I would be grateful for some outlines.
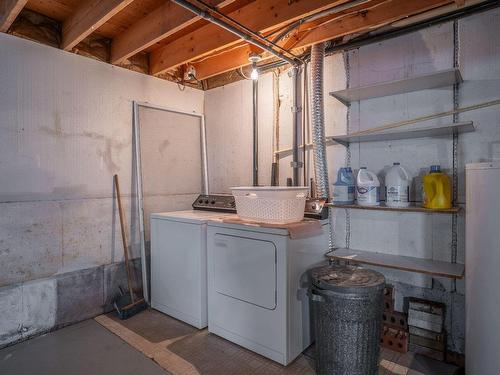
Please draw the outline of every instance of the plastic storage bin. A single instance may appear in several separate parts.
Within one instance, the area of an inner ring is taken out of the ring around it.
[[[235,199],[237,214],[241,219],[249,221],[276,224],[286,224],[296,222],[303,220],[308,187],[234,187],[230,189]]]

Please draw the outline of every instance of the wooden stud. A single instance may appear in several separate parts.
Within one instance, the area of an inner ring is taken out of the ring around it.
[[[118,64],[149,47],[201,19],[189,11],[169,1],[168,1],[132,25],[124,32],[118,35],[113,39],[111,49],[111,63]],[[223,6],[229,1],[225,0],[214,0],[210,3],[215,6]]]
[[[164,46],[153,51],[150,56],[150,68],[152,74],[158,74],[195,59],[200,58],[214,51],[219,51],[237,43],[240,39],[235,35],[213,24],[209,24],[199,29],[179,38]],[[263,0],[253,2],[236,11],[230,13],[229,16],[249,28],[256,31],[265,32],[280,26],[317,12],[346,2],[346,0],[314,0],[289,2],[289,0]]]
[[[71,16],[63,23],[61,48],[67,51],[70,50],[86,37],[93,32],[119,12],[129,5],[134,0],[87,0],[80,5],[72,16]]]
[[[0,32],[7,32],[7,31],[26,4],[28,0],[0,0]]]

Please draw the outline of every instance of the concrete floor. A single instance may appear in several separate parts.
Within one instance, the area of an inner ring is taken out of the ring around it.
[[[164,375],[169,374],[154,362],[93,320],[88,320],[81,323],[0,350],[0,374],[5,375],[98,375]]]
[[[236,374],[245,375],[314,375],[314,349],[310,348],[286,368],[278,364],[208,332],[207,330],[198,330],[186,324],[154,310],[147,310],[125,321],[119,320],[113,313],[80,323],[0,350],[0,375],[68,375],[163,375],[167,374],[202,375]],[[379,375],[455,375],[458,368],[411,353],[402,354],[382,348]]]

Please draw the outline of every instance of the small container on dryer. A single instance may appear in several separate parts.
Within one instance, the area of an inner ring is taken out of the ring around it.
[[[430,167],[430,173],[423,177],[423,207],[431,209],[446,209],[451,208],[452,202],[452,185],[450,179],[450,177],[443,173],[439,165],[434,165]]]
[[[390,207],[409,207],[409,194],[410,182],[411,180],[406,170],[401,166],[399,162],[395,162],[392,167],[388,171],[385,179],[386,201],[386,205]]]
[[[380,187],[380,183],[378,178],[375,173],[367,170],[366,167],[361,167],[357,174],[356,189],[357,201],[358,205],[365,206],[376,206],[380,205],[379,194]]]
[[[350,167],[344,167],[339,169],[336,182],[333,184],[332,195],[332,202],[340,205],[345,204],[345,205],[354,203],[355,185],[355,181],[354,176]]]

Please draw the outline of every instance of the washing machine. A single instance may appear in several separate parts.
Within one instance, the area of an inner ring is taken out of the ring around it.
[[[207,221],[212,220],[220,220],[225,217],[229,217],[233,214],[207,211],[189,210],[151,214],[151,306],[155,309],[200,329],[207,326],[207,270],[206,266],[207,256]]]
[[[291,239],[287,230],[278,228],[264,228],[253,225],[223,223],[209,221],[207,235],[208,251],[208,328],[210,332],[282,364],[286,365],[292,361],[306,348],[311,344],[311,325],[309,317],[309,300],[307,294],[308,283],[306,271],[312,267],[325,262],[325,254],[328,248],[328,222],[323,220],[323,234],[303,239]]]

